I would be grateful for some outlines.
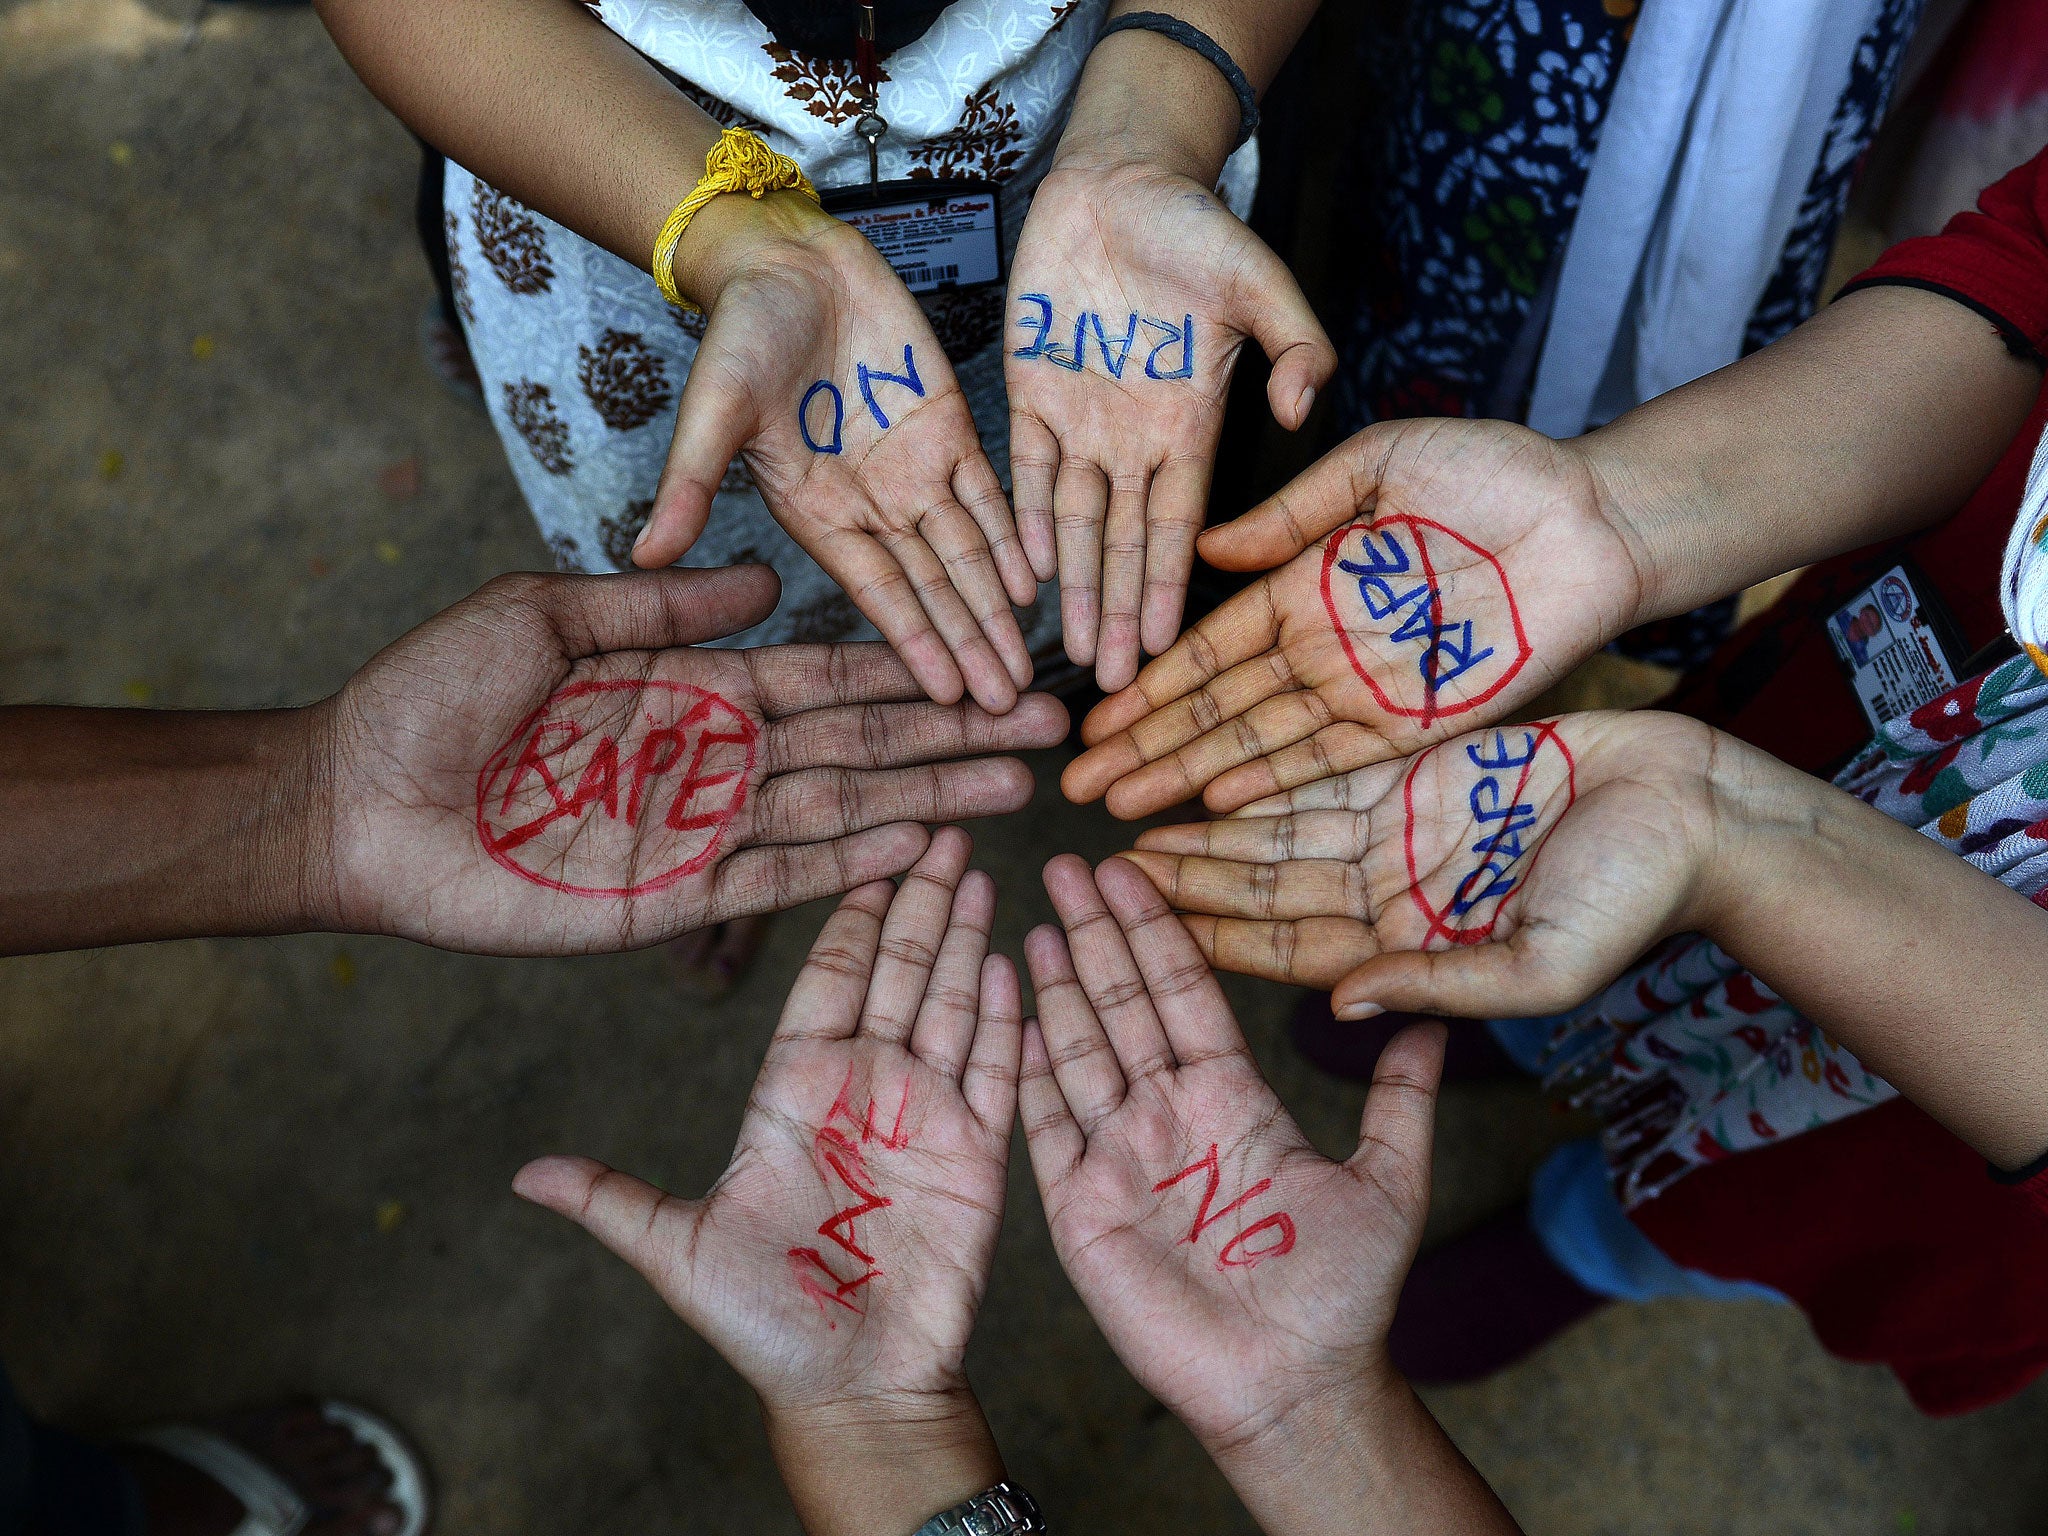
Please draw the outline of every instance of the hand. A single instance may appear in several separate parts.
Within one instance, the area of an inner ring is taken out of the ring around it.
[[[1468,1017],[1524,1017],[1562,1011],[1590,997],[1661,937],[1701,926],[1717,848],[1723,840],[1720,756],[1734,744],[1696,721],[1671,714],[1577,714],[1549,723],[1497,727],[1454,738],[1409,760],[1376,764],[1254,804],[1220,821],[1148,829],[1131,855],[1178,911],[1203,954],[1221,969],[1330,988],[1339,1018],[1360,1018],[1389,1009]]]
[[[1027,937],[1027,957],[1041,1018],[1026,1026],[1020,1103],[1031,1159],[1061,1263],[1115,1350],[1143,1386],[1180,1417],[1233,1477],[1310,1418],[1351,1419],[1349,1406],[1399,1388],[1384,1355],[1384,1337],[1429,1204],[1432,1113],[1444,1035],[1438,1024],[1406,1031],[1381,1055],[1355,1155],[1335,1164],[1314,1151],[1260,1075],[1215,978],[1158,894],[1129,863],[1112,858],[1091,875],[1083,860],[1064,854],[1046,867],[1046,883],[1067,933],[1045,926]]]
[[[978,754],[1052,745],[1064,737],[1064,709],[1035,695],[997,719],[970,705],[932,705],[888,648],[876,644],[720,650],[690,644],[747,628],[773,608],[777,583],[764,567],[610,576],[501,578],[382,652],[312,717],[333,830],[316,863],[333,892],[321,904],[342,929],[396,933],[438,946],[501,953],[574,953],[640,947],[728,918],[784,908],[902,872],[928,845],[924,823],[1021,810],[1033,782],[1023,763]]]
[[[1501,717],[1540,693],[1637,618],[1643,584],[1636,541],[1580,449],[1503,422],[1400,421],[1366,429],[1247,516],[1203,536],[1202,555],[1223,569],[1273,569],[1194,626],[1125,691],[1101,703],[1083,724],[1088,750],[1067,768],[1062,787],[1078,803],[1105,795],[1112,814],[1133,820],[1198,794],[1217,812],[1400,754]]]
[[[825,926],[784,1007],[727,1171],[703,1200],[682,1200],[586,1158],[545,1157],[519,1172],[516,1192],[577,1222],[642,1273],[678,1315],[717,1349],[759,1394],[807,1530],[904,1530],[1001,1479],[1002,1467],[967,1385],[962,1360],[987,1283],[1001,1222],[1020,1040],[1018,979],[1008,960],[987,953],[996,889],[986,873],[967,873],[968,837],[944,828],[898,891],[883,882],[852,891]]]
[[[1200,182],[1155,165],[1066,158],[1045,178],[1033,199],[1012,267],[1005,373],[1012,409],[1011,455],[1019,528],[1038,575],[1059,574],[1067,653],[1110,691],[1126,686],[1137,673],[1140,644],[1153,655],[1167,649],[1178,632],[1197,536],[1205,521],[1211,474],[1231,371],[1244,341],[1255,338],[1274,364],[1267,393],[1275,418],[1292,431],[1306,419],[1316,390],[1335,369],[1335,353],[1287,267]]]
[[[743,450],[768,507],[790,536],[845,589],[933,700],[952,704],[966,692],[993,714],[1007,712],[1032,676],[1032,663],[1011,606],[1033,601],[1037,584],[949,363],[916,301],[866,238],[795,193],[757,203],[741,197],[715,198],[685,235],[685,249],[701,238],[717,259],[678,269],[679,286],[705,301],[710,321],[683,392],[671,452],[634,560],[643,567],[668,566],[696,542],[732,458]],[[745,219],[756,224],[730,233],[723,227]]]

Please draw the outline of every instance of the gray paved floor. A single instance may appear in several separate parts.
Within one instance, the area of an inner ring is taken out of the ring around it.
[[[37,1407],[82,1427],[109,1428],[315,1386],[367,1399],[408,1423],[435,1462],[450,1533],[777,1532],[792,1526],[743,1388],[619,1263],[506,1192],[512,1169],[539,1150],[585,1150],[694,1191],[722,1166],[772,1013],[821,915],[789,916],[750,981],[716,1005],[677,993],[658,954],[557,963],[480,960],[353,938],[186,944],[0,963],[0,1351]],[[0,699],[214,706],[300,701],[330,689],[377,646],[498,570],[543,559],[486,423],[430,380],[415,343],[428,285],[411,240],[412,150],[303,14],[216,13],[194,49],[137,0],[0,0],[0,593]],[[1918,1419],[1886,1374],[1829,1360],[1791,1314],[1765,1306],[1670,1306],[1601,1315],[1501,1380],[1432,1397],[1451,1430],[1534,1532],[2020,1532],[2048,1522],[2048,1392],[1959,1423]],[[1124,1377],[1060,1276],[1021,1178],[973,1365],[1012,1463],[1069,1530],[1154,1532],[1250,1529],[1190,1440]],[[1567,1130],[1528,1089],[1453,1092],[1440,1131],[1439,1237],[1513,1199],[1541,1150]],[[1034,869],[1048,846],[1109,852],[1116,829],[1057,800],[1048,756],[1038,815],[976,830],[1006,893],[1005,942],[1044,914]],[[1248,985],[1234,989],[1283,1095],[1322,1142],[1347,1147],[1359,1097],[1311,1076],[1280,1038],[1291,995]],[[422,470],[416,497],[383,495],[378,471],[411,456]]]

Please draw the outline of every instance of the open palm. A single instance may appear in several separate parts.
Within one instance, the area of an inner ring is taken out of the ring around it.
[[[622,576],[501,578],[380,653],[326,706],[335,903],[353,929],[396,933],[444,947],[503,953],[575,953],[646,945],[731,917],[777,910],[908,869],[929,843],[924,823],[1021,809],[1032,789],[1023,763],[978,755],[1059,741],[1065,711],[1041,695],[996,718],[970,704],[934,705],[884,645],[791,646],[735,651],[689,645],[749,626],[772,608],[777,584],[764,567]]]
[[[1334,352],[1286,266],[1212,194],[1195,182],[1150,166],[1055,168],[1036,191],[1012,267],[1005,373],[1012,410],[1012,462],[1019,527],[1041,576],[1059,575],[1067,653],[1079,665],[1093,664],[1104,689],[1122,688],[1137,674],[1140,646],[1157,655],[1177,635],[1197,536],[1204,524],[1211,474],[1231,372],[1246,339],[1259,341],[1275,365],[1268,392],[1276,418],[1291,429],[1305,419],[1314,390],[1334,369]]]
[[[774,1409],[903,1400],[956,1389],[1000,1229],[1019,1048],[1017,978],[1007,960],[986,955],[995,895],[988,875],[966,872],[968,838],[945,828],[899,890],[882,883],[853,891],[826,925],[784,1007],[728,1169],[703,1200],[682,1200],[584,1158],[544,1158],[519,1174],[518,1192],[578,1221],[642,1272],[673,1309],[722,1353]]]
[[[1201,793],[1212,810],[1227,811],[1263,796],[1400,754],[1508,714],[1559,679],[1631,621],[1642,587],[1632,546],[1603,511],[1600,485],[1575,447],[1499,422],[1407,421],[1372,427],[1319,462],[1267,503],[1203,539],[1203,555],[1226,569],[1273,569],[1194,626],[1126,690],[1100,704],[1083,725],[1089,749],[1068,768],[1063,786],[1077,802],[1105,796],[1114,815],[1136,819]]]
[[[1260,1075],[1215,978],[1158,895],[1129,863],[1112,859],[1092,876],[1084,862],[1068,854],[1048,865],[1046,881],[1066,930],[1037,929],[1026,946],[1040,1017],[1026,1031],[1020,1103],[1033,1166],[1061,1262],[1112,1346],[1142,1384],[1187,1423],[1213,1455],[1247,1443],[1308,1399],[1347,1392],[1373,1368],[1428,1206],[1433,1096],[1440,1067],[1441,1031],[1420,1029],[1387,1051],[1366,1110],[1360,1147],[1350,1160],[1335,1164],[1311,1147]]]
[[[1377,764],[1293,790],[1214,822],[1148,829],[1130,855],[1177,910],[1206,958],[1223,969],[1335,989],[1339,1008],[1361,1000],[1386,1008],[1474,1017],[1518,1017],[1560,1011],[1584,1000],[1664,935],[1691,925],[1687,908],[1712,834],[1714,732],[1682,716],[1645,712],[1570,715],[1551,722],[1496,727],[1453,738],[1409,760]]]
[[[1004,497],[949,363],[916,301],[866,238],[827,215],[801,239],[776,244],[720,290],[680,403],[676,433],[646,534],[633,556],[643,566],[666,565],[682,555],[701,532],[727,464],[743,450],[769,509],[793,539],[840,585],[893,647],[931,698],[952,703],[965,691],[994,713],[1008,710],[1033,670],[1011,603],[1030,603],[1037,587]]]

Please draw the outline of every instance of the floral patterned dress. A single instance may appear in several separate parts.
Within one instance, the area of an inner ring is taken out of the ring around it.
[[[1602,1114],[1604,1144],[1619,1196],[1630,1208],[1654,1197],[1695,1168],[1832,1123],[1891,1099],[1897,1092],[1710,941],[1689,934],[1672,940],[1595,1000],[1562,1019],[1552,1037],[1548,1084],[1562,1096]],[[1890,723],[1834,778],[1837,786],[1928,837],[2043,907],[2048,907],[2048,438],[2042,439],[2006,553],[2001,592],[2008,628],[2021,653]]]
[[[647,519],[673,431],[676,403],[703,333],[704,319],[669,307],[644,272],[501,193],[451,162],[445,177],[445,227],[455,294],[493,420],[526,500],[560,569],[600,572],[630,569],[630,548]],[[884,59],[879,110],[892,126],[880,149],[882,179],[978,178],[997,182],[1007,260],[1064,124],[1082,67],[1106,16],[1107,0],[955,0],[922,36]],[[867,146],[853,131],[861,92],[851,61],[812,56],[781,44],[740,0],[604,0],[597,13],[721,124],[744,126],[799,162],[820,189],[867,182]],[[701,567],[762,560],[782,576],[783,603],[771,618],[721,645],[876,638],[850,599],[774,522],[743,463],[736,459],[715,499],[711,522],[683,563]],[[1007,484],[1008,410],[1000,346],[1006,297],[1001,285],[923,295],[923,306],[953,365],[991,461]],[[1022,616],[1027,644],[1042,659],[1059,649],[1058,603],[1046,591]],[[1227,165],[1220,192],[1243,215],[1256,180],[1256,146],[1247,144]]]

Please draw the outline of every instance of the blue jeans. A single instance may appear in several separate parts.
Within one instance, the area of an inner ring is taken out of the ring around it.
[[[1666,1255],[1629,1219],[1614,1193],[1598,1138],[1589,1137],[1560,1146],[1538,1170],[1532,1182],[1529,1212],[1531,1224],[1552,1260],[1588,1290],[1617,1300],[1642,1301],[1671,1296],[1719,1300],[1786,1300],[1781,1293],[1755,1282],[1727,1280],[1683,1267]],[[1532,1075],[1543,1075],[1548,1037],[1557,1019],[1490,1020],[1487,1027],[1509,1057]]]

